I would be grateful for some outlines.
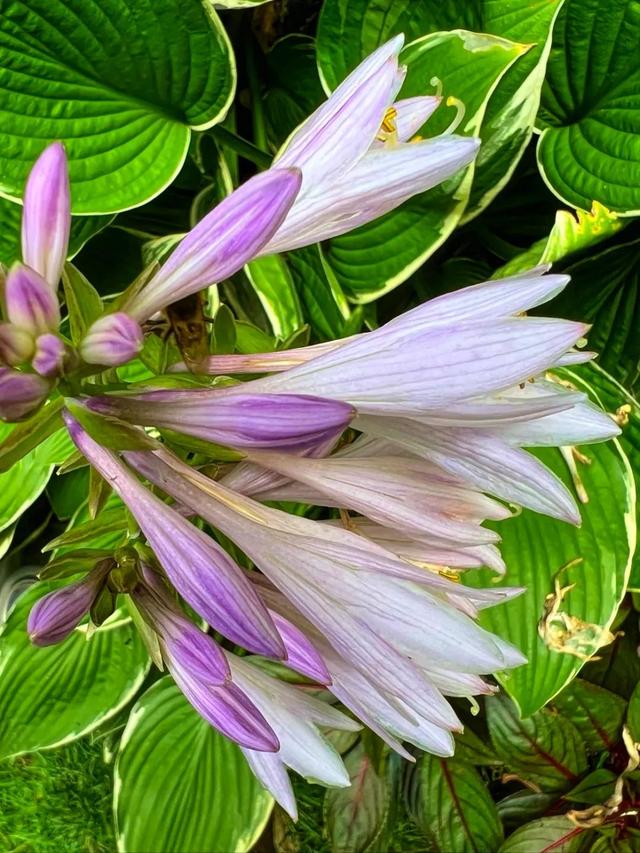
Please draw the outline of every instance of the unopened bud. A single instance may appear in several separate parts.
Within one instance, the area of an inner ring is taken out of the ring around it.
[[[97,320],[89,329],[86,336],[80,345],[80,353],[85,362],[92,364],[97,364],[109,366],[116,366],[124,364],[136,356],[143,344],[143,335],[139,324],[125,313],[119,312],[113,314],[109,314]]]

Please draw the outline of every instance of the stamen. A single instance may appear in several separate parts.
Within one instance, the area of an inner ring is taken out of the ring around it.
[[[433,76],[430,81],[430,85],[436,87],[436,94],[435,92],[436,97],[441,98],[443,90],[443,85],[441,80],[438,76]]]
[[[463,121],[466,110],[464,103],[459,99],[453,96],[449,96],[446,101],[446,106],[452,107],[456,107],[456,115],[449,126],[443,133],[445,135],[454,133]]]
[[[376,137],[377,141],[385,142],[389,141],[393,142],[397,142],[397,128],[396,124],[397,110],[391,105],[386,111],[381,124],[380,130]]]

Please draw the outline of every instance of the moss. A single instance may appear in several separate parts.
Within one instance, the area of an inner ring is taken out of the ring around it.
[[[104,763],[101,744],[84,739],[57,750],[18,757],[0,764],[0,849],[20,853],[101,853],[115,850],[111,805],[112,791],[112,766]]]

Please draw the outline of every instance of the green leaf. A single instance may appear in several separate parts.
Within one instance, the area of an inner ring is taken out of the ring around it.
[[[317,337],[321,340],[331,340],[345,336],[357,331],[361,323],[361,309],[352,310],[342,289],[333,271],[325,259],[320,245],[314,245],[297,250],[288,254],[289,266],[309,320]]]
[[[499,853],[533,853],[533,851],[560,853],[590,853],[593,833],[575,825],[564,816],[555,816],[533,821],[517,829],[503,844],[499,849]]]
[[[553,314],[594,324],[588,334],[588,347],[599,353],[598,362],[599,366],[632,390],[640,377],[640,336],[637,331],[640,325],[640,239],[610,248],[597,255],[591,254],[566,269],[572,279],[568,287],[553,303]]]
[[[420,830],[425,833],[430,843],[429,849],[437,853],[475,853],[495,851],[502,841],[503,831],[496,807],[478,771],[471,765],[456,758],[444,759],[425,754],[419,760],[411,781],[411,788],[408,795],[411,814]]]
[[[474,168],[473,163],[447,181],[426,193],[415,196],[395,211],[349,233],[328,241],[327,259],[341,285],[353,301],[364,303],[374,300],[406,280],[446,239],[458,223],[468,201]],[[427,36],[407,46],[401,55],[401,62],[407,65],[408,71],[400,96],[405,97],[425,94],[425,82],[436,76],[442,81],[444,101],[420,132],[424,136],[435,136],[445,130],[455,115],[451,107],[446,106],[446,98],[453,95],[465,103],[465,117],[457,132],[469,136],[479,136],[487,103],[498,82],[506,71],[524,52],[523,46],[495,37],[460,30]]]
[[[0,47],[4,57],[0,78],[4,108],[0,125],[0,191],[9,198],[19,199],[30,167],[49,140],[62,139],[68,152],[74,212],[86,214],[114,212],[139,205],[160,193],[174,179],[186,158],[192,128],[202,129],[221,121],[229,106],[235,87],[235,66],[228,38],[213,8],[196,0],[140,0],[134,4],[121,0],[103,0],[99,3],[81,0],[17,0],[5,8],[0,29]]]
[[[640,742],[640,682],[634,689],[629,702],[626,721],[632,738],[635,742]]]
[[[486,743],[466,724],[464,730],[461,734],[456,734],[455,739],[455,757],[475,766],[499,766],[502,762],[490,745]]]
[[[542,100],[540,123],[543,128],[536,151],[542,176],[552,191],[566,203],[589,210],[594,200],[623,215],[637,215],[640,211],[640,19],[635,0],[566,0],[556,22]]]
[[[274,335],[279,338],[286,338],[303,325],[304,321],[298,296],[291,274],[283,257],[279,255],[269,255],[252,261],[244,268],[269,320]]]
[[[355,6],[347,0],[325,0],[319,24],[317,51],[319,67],[327,88],[331,89],[369,53],[380,44],[399,33],[404,33],[408,41],[439,31],[461,27],[531,45],[531,49],[504,74],[489,101],[480,135],[484,144],[477,158],[471,197],[463,219],[468,220],[488,204],[508,181],[531,136],[540,98],[547,58],[551,44],[551,29],[562,0],[493,0],[470,0],[463,4],[431,0],[409,3],[404,0],[365,0]],[[421,83],[425,94],[429,79],[425,77]],[[466,100],[455,90],[453,94]]]
[[[610,770],[603,768],[598,768],[590,773],[583,779],[577,785],[564,795],[564,799],[579,803],[596,805],[604,803],[614,793],[614,789],[618,776]]]
[[[576,463],[589,502],[581,505],[582,525],[578,528],[527,510],[500,524],[501,551],[508,568],[506,579],[501,579],[498,585],[526,587],[524,594],[500,606],[483,612],[480,619],[482,625],[518,646],[528,658],[527,664],[497,676],[524,716],[529,716],[556,696],[576,675],[586,660],[612,639],[609,630],[627,586],[635,542],[635,490],[628,462],[616,440],[584,448],[590,464]],[[534,454],[575,493],[575,487],[568,467],[558,449],[540,449]],[[468,572],[464,580],[471,585],[487,586],[496,580],[491,572]],[[590,390],[574,371],[567,371],[565,376],[582,390]],[[554,600],[560,615],[551,619],[547,611]],[[559,588],[576,584],[569,592],[559,594]],[[566,620],[567,630],[562,627],[559,620]]]
[[[69,410],[93,439],[103,446],[117,451],[134,450],[158,450],[158,443],[143,430],[111,416],[98,414],[71,400],[67,400],[66,405]]]
[[[544,708],[526,719],[521,719],[515,704],[504,695],[488,697],[486,702],[487,718],[491,739],[495,750],[510,770],[524,780],[538,785],[544,793],[564,791],[575,785],[579,777],[587,768],[586,748],[577,729],[569,720]]]
[[[518,827],[527,822],[543,816],[557,799],[557,795],[541,793],[527,789],[521,789],[495,803],[501,820],[505,827]]]
[[[60,430],[47,438],[32,450],[22,457],[9,469],[0,474],[0,532],[10,526],[39,496],[45,488],[53,471],[54,464],[59,464],[71,451],[71,443],[65,431]],[[0,423],[0,440],[10,437],[13,429],[20,428],[8,424]]]
[[[555,697],[553,704],[561,714],[575,725],[588,748],[593,751],[611,750],[620,739],[626,708],[625,700],[614,693],[582,679],[576,679]]]
[[[62,281],[72,341],[76,345],[82,340],[86,332],[93,322],[103,314],[103,302],[101,297],[79,269],[67,262],[62,275]]]
[[[22,260],[21,233],[22,206],[5,198],[0,197],[0,263],[10,266],[14,261]],[[72,258],[81,250],[85,243],[109,224],[112,220],[113,216],[84,216],[72,218],[68,257]]]
[[[599,400],[604,408],[611,413],[616,413],[623,432],[618,440],[628,459],[636,481],[640,473],[640,402],[627,391],[623,387],[596,364],[591,364],[588,369],[588,382],[597,394]],[[628,585],[630,590],[640,590],[640,553],[634,553],[631,572]],[[640,522],[640,506],[636,501],[636,528]]]
[[[57,398],[41,408],[27,420],[17,424],[5,434],[0,430],[1,439],[0,444],[0,472],[8,471],[13,465],[34,449],[52,434],[62,429],[63,425],[60,414],[64,404],[63,398]]]
[[[46,492],[53,511],[60,521],[70,519],[87,498],[89,479],[89,470],[86,466],[63,474],[52,477],[48,482]]]
[[[304,35],[295,34],[286,36],[275,43],[267,55],[267,75],[269,87],[264,99],[265,118],[269,140],[275,149],[279,148],[292,131],[305,120],[325,98],[318,73],[315,58],[315,44],[313,39]]]
[[[237,746],[218,733],[196,713],[169,678],[163,678],[144,693],[133,709],[122,738],[116,764],[114,805],[119,849],[132,853],[201,853],[205,851],[226,851],[238,853],[249,850],[261,834],[271,812],[273,801],[256,780]]]
[[[389,808],[390,791],[386,780],[377,773],[374,764],[363,748],[362,743],[357,745],[343,758],[350,777],[350,787],[329,789],[324,798],[324,822],[333,853],[363,853],[371,848],[384,829]]]
[[[83,736],[114,715],[132,699],[142,683],[148,666],[146,653],[130,621],[116,618],[88,638],[85,630],[78,629],[61,644],[44,648],[33,646],[27,636],[26,619],[33,603],[45,593],[60,584],[38,583],[20,598],[10,616],[0,637],[0,756],[4,758],[26,752],[58,746]]]

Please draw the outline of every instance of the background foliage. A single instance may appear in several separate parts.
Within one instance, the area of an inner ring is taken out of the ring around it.
[[[443,102],[420,135],[443,132],[458,114],[449,97],[465,105],[457,132],[482,138],[477,163],[381,219],[327,243],[256,261],[209,296],[216,352],[266,351],[335,338],[375,326],[433,295],[548,262],[572,275],[571,285],[544,312],[589,321],[589,347],[601,352],[597,365],[564,371],[562,379],[586,391],[624,427],[620,440],[579,453],[544,450],[541,455],[583,502],[580,529],[526,511],[501,525],[508,584],[527,586],[526,595],[482,615],[487,626],[522,648],[530,663],[498,678],[504,692],[475,707],[457,703],[467,727],[451,760],[418,754],[414,766],[396,757],[371,734],[335,733],[334,745],[345,757],[353,787],[327,791],[303,779],[294,781],[302,817],[295,826],[256,783],[236,748],[200,720],[167,678],[152,669],[127,611],[119,610],[90,639],[80,630],[58,648],[31,648],[23,625],[33,593],[20,594],[39,572],[55,583],[116,546],[127,521],[123,507],[111,498],[97,515],[88,511],[85,497],[104,503],[45,410],[31,436],[0,425],[0,550],[4,623],[0,650],[0,844],[11,851],[246,851],[362,853],[366,851],[597,851],[640,851],[640,658],[640,566],[635,551],[635,478],[640,471],[640,115],[640,6],[636,0],[324,0],[129,0],[10,0],[0,5],[0,262],[11,263],[19,251],[20,195],[29,166],[50,139],[63,139],[69,151],[74,209],[71,249],[77,268],[92,284],[73,320],[121,290],[151,258],[161,258],[181,235],[239,182],[267,164],[288,135],[366,54],[395,33],[406,33],[404,96],[442,92]],[[150,376],[161,370],[164,354],[150,343],[128,375]],[[464,581],[486,585],[494,579],[482,570]]]

